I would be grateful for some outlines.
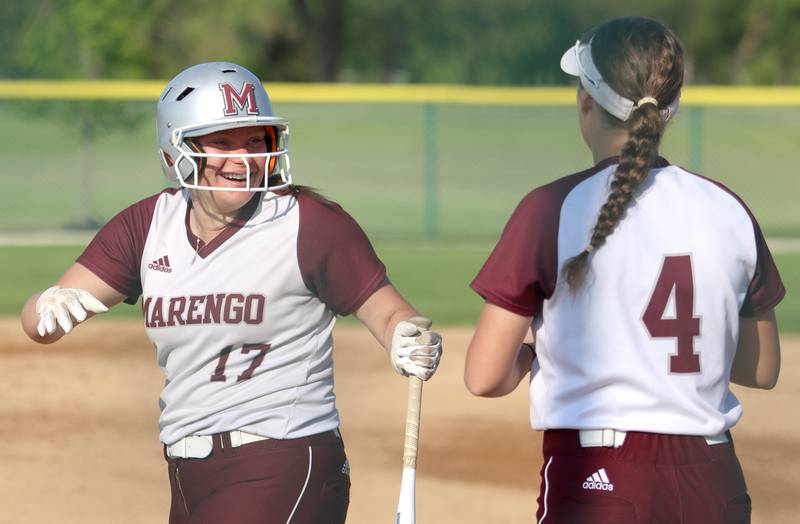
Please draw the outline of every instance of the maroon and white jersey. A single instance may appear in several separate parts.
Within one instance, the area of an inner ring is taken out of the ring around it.
[[[737,345],[739,316],[754,316],[772,309],[784,297],[783,285],[759,227],[742,201],[725,187],[659,159],[606,244],[592,253],[589,272],[583,286],[573,295],[561,273],[566,262],[586,248],[600,208],[606,200],[618,159],[610,158],[591,169],[561,179],[530,192],[517,207],[491,255],[471,286],[489,302],[519,315],[534,317],[537,352],[530,385],[531,419],[534,429],[593,429],[604,428],[672,434],[715,435],[733,426],[741,416],[741,405],[729,389],[730,370]]]
[[[190,202],[187,190],[167,190],[124,209],[101,230],[77,261],[134,302],[141,293],[145,326],[167,380],[161,395],[160,439],[168,445],[187,435],[209,434],[237,429],[273,438],[296,438],[338,428],[339,420],[333,391],[332,332],[337,314],[351,314],[386,281],[386,271],[359,225],[340,206],[303,194],[258,194],[242,209],[237,222],[229,226],[207,245],[197,240],[188,226]]]

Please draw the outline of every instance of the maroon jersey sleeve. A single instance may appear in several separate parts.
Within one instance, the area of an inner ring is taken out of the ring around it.
[[[301,192],[298,196],[300,215],[300,222],[298,236],[298,260],[304,284],[323,302],[338,315],[348,315],[356,310],[378,289],[386,283],[386,268],[377,256],[365,233],[351,216],[337,204]]]
[[[755,219],[751,214],[755,233],[757,256],[757,261],[755,271],[749,287],[747,295],[740,311],[741,316],[751,317],[760,315],[775,307],[785,296],[785,289],[775,263],[761,231]]]
[[[535,316],[540,314],[544,300],[552,295],[556,281],[558,209],[553,210],[545,190],[539,188],[526,196],[518,205],[505,227],[500,239],[484,265],[470,286],[488,302],[523,316]]]
[[[142,255],[156,203],[160,194],[157,194],[132,205],[115,216],[100,230],[76,261],[84,266],[117,291],[126,296],[125,303],[135,304],[141,292],[140,267]]]
[[[544,300],[550,297],[554,291],[558,275],[558,230],[561,206],[567,195],[577,184],[606,167],[616,159],[611,158],[586,171],[562,178],[550,184],[537,188],[522,199],[510,218],[495,248],[470,286],[488,302],[523,316],[536,316],[541,313]]]

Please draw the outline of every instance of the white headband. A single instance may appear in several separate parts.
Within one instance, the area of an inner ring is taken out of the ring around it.
[[[634,109],[643,104],[652,103],[658,107],[657,102],[651,97],[645,97],[635,102],[616,93],[604,80],[593,62],[591,50],[591,42],[583,43],[576,41],[575,45],[568,49],[561,58],[560,65],[562,70],[570,75],[579,77],[583,87],[598,104],[611,114],[622,121],[627,121]],[[659,110],[664,121],[668,121],[677,110],[680,99],[680,90],[675,98],[666,108]]]

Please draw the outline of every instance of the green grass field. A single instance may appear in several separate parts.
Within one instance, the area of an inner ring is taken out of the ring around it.
[[[480,268],[492,246],[488,244],[481,246],[469,246],[434,243],[402,248],[378,243],[376,247],[379,255],[388,267],[393,283],[418,309],[435,320],[438,325],[470,325],[476,322],[483,301],[467,286]],[[0,283],[0,315],[16,315],[29,295],[44,288],[54,281],[82,250],[81,246],[63,247],[0,247],[0,255],[4,276]],[[775,255],[788,295],[776,310],[782,332],[800,332],[800,254]],[[104,316],[114,318],[122,317],[139,318],[140,308],[121,305]]]
[[[23,231],[47,228],[58,229],[78,224],[87,216],[101,223],[129,204],[161,189],[166,182],[157,163],[152,103],[130,104],[129,110],[141,113],[141,123],[117,130],[97,129],[98,138],[91,148],[82,148],[76,123],[63,115],[57,119],[40,111],[44,104],[0,102],[0,171],[4,191],[0,192],[0,231]],[[515,205],[531,188],[591,165],[591,158],[580,136],[574,109],[565,107],[489,107],[437,106],[433,139],[435,146],[431,161],[437,177],[431,191],[436,195],[438,239],[450,242],[493,242]],[[276,113],[290,118],[292,134],[290,149],[295,182],[318,187],[327,196],[341,203],[377,241],[424,239],[426,109],[421,105],[288,104],[275,108]],[[670,160],[725,183],[746,200],[768,236],[800,238],[800,208],[794,205],[800,186],[793,160],[800,135],[800,108],[705,108],[683,108],[670,126],[661,152]],[[37,116],[28,116],[37,107]]]

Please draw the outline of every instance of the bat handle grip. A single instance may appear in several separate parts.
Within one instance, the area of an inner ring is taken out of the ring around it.
[[[406,417],[404,449],[403,462],[404,468],[416,469],[416,464],[418,448],[422,387],[423,381],[417,377],[411,376],[409,380],[408,401]]]

